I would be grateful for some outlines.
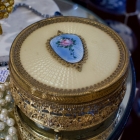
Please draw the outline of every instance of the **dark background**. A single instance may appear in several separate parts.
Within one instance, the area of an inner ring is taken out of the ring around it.
[[[140,0],[126,0],[126,7],[125,12],[121,14],[119,12],[119,14],[111,12],[106,11],[105,12],[103,8],[99,8],[99,7],[95,5],[94,0],[73,0],[73,2],[77,3],[92,11],[104,20],[110,20],[117,21],[124,24],[130,28],[132,30],[133,34],[133,48],[131,51],[133,61],[135,69],[136,75],[136,87],[140,89],[140,48],[140,7]],[[138,90],[136,94],[136,95],[131,113],[128,121],[123,132],[121,140],[140,140],[140,91]],[[127,16],[128,14],[129,14],[128,19]],[[127,17],[127,23],[126,20]]]

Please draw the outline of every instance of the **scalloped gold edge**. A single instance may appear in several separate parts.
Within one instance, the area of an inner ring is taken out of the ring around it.
[[[52,37],[49,39],[48,40],[46,44],[47,49],[54,58],[62,64],[66,66],[66,67],[70,67],[74,68],[72,67],[76,68],[80,73],[82,71],[82,67],[83,63],[85,63],[88,58],[88,53],[86,43],[84,39],[84,38],[79,35],[75,34],[72,34],[78,36],[81,40],[83,45],[84,53],[82,60],[78,61],[80,62],[74,63],[70,63],[64,60],[58,55],[57,55],[50,45],[50,42],[53,38],[58,36],[58,35],[56,35]],[[68,34],[69,33],[64,33],[60,31],[58,31],[58,33],[59,35],[64,34]]]

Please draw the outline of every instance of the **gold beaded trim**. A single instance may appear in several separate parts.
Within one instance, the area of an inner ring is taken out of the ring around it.
[[[80,35],[74,34],[76,35],[81,39],[83,46],[84,50],[84,54],[82,60],[80,62],[74,63],[70,63],[64,60],[56,54],[50,45],[50,41],[55,37],[59,35],[64,34],[64,33],[60,31],[59,30],[57,35],[52,37],[47,41],[46,46],[48,50],[53,57],[62,64],[68,67],[73,67],[77,69],[79,71],[83,70],[82,69],[83,62],[84,64],[88,58],[88,53],[86,43],[84,39],[84,37],[83,39]]]
[[[35,98],[30,99],[28,96],[26,96],[24,91],[18,88],[17,83],[16,86],[12,80],[10,81],[11,85],[11,91],[16,104],[22,111],[27,116],[33,121],[49,128],[55,129],[59,131],[61,130],[70,131],[84,129],[92,127],[104,121],[105,120],[117,109],[121,102],[124,96],[126,90],[125,85],[125,84],[121,86],[118,90],[111,94],[99,100],[98,100],[84,104],[76,104],[72,105],[58,104],[56,103],[39,100]]]
[[[13,8],[14,2],[14,0],[1,0],[0,3],[0,19],[6,18],[10,15],[8,14],[11,13]],[[2,28],[0,23],[0,35],[3,33]]]
[[[0,3],[0,19],[6,18],[10,15],[8,14],[11,13],[13,8],[14,2],[14,0],[1,0]]]

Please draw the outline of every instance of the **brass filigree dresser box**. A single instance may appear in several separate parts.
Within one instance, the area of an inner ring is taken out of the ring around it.
[[[26,117],[40,126],[60,132],[63,131],[76,131],[93,128],[106,120],[116,112],[124,96],[126,89],[125,84],[128,72],[129,58],[128,50],[119,36],[112,30],[108,27],[102,24],[89,19],[74,17],[55,17],[47,19],[35,23],[24,29],[13,42],[10,53],[10,75],[11,91],[16,104],[20,110]]]

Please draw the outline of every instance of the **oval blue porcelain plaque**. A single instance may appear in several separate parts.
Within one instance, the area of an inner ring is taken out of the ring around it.
[[[85,63],[85,62],[87,58],[87,51],[86,44],[83,38],[82,37],[75,34],[72,34],[64,33],[60,31],[58,31],[58,35],[53,37],[48,40],[46,44],[47,44],[47,48],[52,55],[57,60],[61,63],[67,66],[67,67],[72,66],[70,67],[74,67],[79,71],[81,71],[83,63]]]
[[[82,60],[84,54],[84,50],[83,45],[81,40],[77,35],[71,34],[63,34],[58,36],[57,36],[53,38],[50,42],[50,44],[52,48],[55,52],[60,57],[66,61],[70,63],[76,63],[80,61],[81,61],[81,58]]]

